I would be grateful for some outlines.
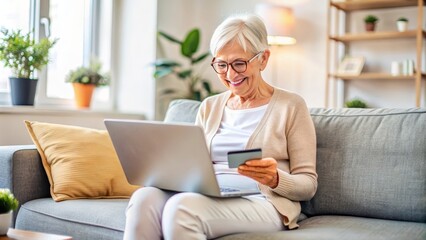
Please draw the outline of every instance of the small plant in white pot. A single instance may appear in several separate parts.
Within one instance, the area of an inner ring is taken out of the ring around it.
[[[408,24],[408,19],[404,17],[400,17],[399,19],[398,17],[396,24],[397,22],[397,28],[399,32],[403,32],[407,30]]]
[[[10,191],[9,189],[0,189],[0,236],[6,234],[10,226],[11,226],[12,216],[13,211],[17,209],[18,207],[19,202],[18,201]]]

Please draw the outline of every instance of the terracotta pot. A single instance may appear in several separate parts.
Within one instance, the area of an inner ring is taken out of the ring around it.
[[[365,27],[366,31],[373,32],[371,31],[375,31],[375,28],[376,24],[374,23],[365,23]]]
[[[10,228],[12,221],[12,215],[13,211],[10,211],[7,213],[0,214],[0,236],[2,235],[6,235],[9,228]]]
[[[90,106],[93,93],[94,90],[96,86],[94,85],[96,84],[89,84],[73,83],[74,93],[75,97],[75,101],[77,108],[89,108]]]

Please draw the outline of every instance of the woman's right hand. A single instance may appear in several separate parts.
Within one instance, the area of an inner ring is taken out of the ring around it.
[[[265,158],[261,159],[256,159],[247,161],[243,164],[238,167],[238,172],[242,175],[249,177],[264,185],[274,188],[278,186],[278,180],[277,161],[273,158]]]

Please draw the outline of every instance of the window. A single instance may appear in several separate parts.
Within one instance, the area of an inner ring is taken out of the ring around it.
[[[39,38],[48,36],[59,40],[50,53],[51,63],[42,71],[38,72],[38,83],[36,97],[36,106],[53,105],[60,108],[74,106],[73,98],[72,85],[65,82],[65,77],[68,72],[78,66],[89,64],[91,56],[95,56],[103,63],[103,70],[110,72],[112,82],[110,87],[97,88],[91,106],[97,110],[116,110],[121,112],[142,113],[149,118],[154,118],[155,112],[156,83],[153,77],[154,68],[151,63],[156,59],[157,0],[131,1],[101,0],[76,0],[72,1],[56,0],[0,0],[0,23],[9,28],[22,28],[24,32],[34,28],[35,35]],[[0,105],[10,104],[10,98],[7,79],[9,75],[0,69],[0,79]],[[20,18],[25,20],[16,20]]]
[[[49,9],[49,26],[46,26],[50,34],[49,38],[58,40],[56,44],[51,50],[49,56],[51,60],[47,69],[47,85],[46,94],[48,98],[60,98],[71,99],[73,96],[72,87],[64,82],[65,76],[70,70],[78,67],[84,65],[84,51],[85,29],[88,27],[85,20],[89,16],[85,16],[85,9],[89,7],[85,0],[62,1],[60,0],[50,0]]]
[[[50,61],[48,67],[38,74],[39,82],[37,94],[37,104],[48,105],[72,105],[73,92],[71,84],[65,82],[65,78],[69,71],[83,65],[88,65],[92,57],[98,58],[103,64],[103,68],[106,72],[110,65],[111,46],[112,0],[75,0],[71,1],[55,0],[41,0],[37,1],[19,0],[1,0],[0,5],[0,26],[9,29],[21,29],[26,33],[32,28],[36,38],[48,37],[52,39],[58,39],[57,43],[51,50],[49,54]],[[0,98],[0,103],[5,103],[9,91],[8,80],[9,73],[0,68],[0,90],[3,94],[3,99]],[[94,101],[105,105],[109,105],[109,87],[97,88],[94,97]],[[31,19],[35,19],[35,24],[31,24]]]
[[[13,29],[21,29],[25,32],[28,32],[30,24],[30,1],[26,0],[2,0],[0,3],[0,28]],[[8,78],[11,74],[10,70],[3,67],[2,63],[0,66],[0,103],[8,100],[9,86],[9,82]]]
[[[43,103],[48,104],[64,104],[64,99],[69,100],[73,98],[72,84],[65,83],[65,78],[69,71],[83,65],[88,66],[92,57],[97,58],[102,62],[104,71],[110,68],[111,44],[112,10],[112,0],[76,0],[72,1],[54,0],[45,1],[48,7],[49,31],[51,39],[58,39],[57,44],[53,47],[50,56],[52,61],[47,69],[47,77],[45,97]],[[96,88],[94,97],[94,101],[106,107],[110,106],[109,95],[109,87]]]

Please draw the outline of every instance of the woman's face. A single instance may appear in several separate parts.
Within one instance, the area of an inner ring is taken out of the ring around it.
[[[225,73],[217,74],[222,83],[236,95],[243,97],[248,97],[252,94],[254,94],[259,87],[261,81],[263,81],[260,72],[266,67],[267,58],[264,54],[269,56],[269,51],[267,50],[258,58],[259,55],[244,51],[240,45],[236,43],[230,43],[220,50],[215,57],[214,61],[217,67],[226,68],[226,63],[228,63],[228,71]],[[236,72],[241,68],[241,64],[245,61],[247,62],[247,69],[243,72]],[[238,70],[236,71],[231,67],[231,63],[234,63],[234,68]],[[239,61],[241,62],[234,62]]]

